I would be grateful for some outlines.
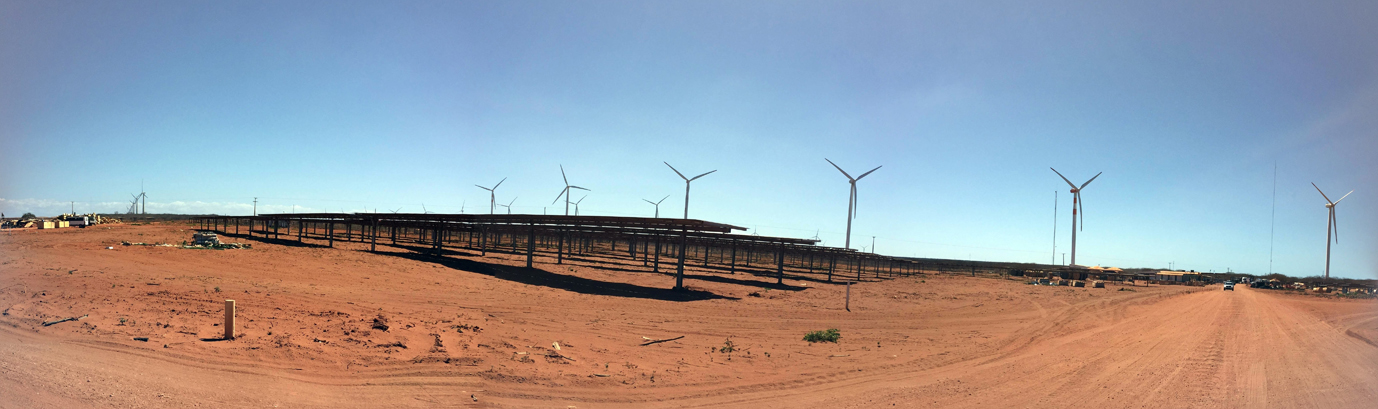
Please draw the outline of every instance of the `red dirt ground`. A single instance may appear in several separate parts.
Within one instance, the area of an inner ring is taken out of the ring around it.
[[[431,257],[384,245],[376,255],[357,242],[331,248],[253,242],[253,249],[224,251],[119,245],[120,241],[179,243],[191,237],[187,225],[164,224],[0,233],[0,407],[626,407],[1047,407],[1378,408],[1378,304],[1371,300],[1340,300],[1240,288],[1235,292],[1174,286],[1083,288],[1032,286],[1011,279],[933,274],[853,285],[851,313],[843,309],[845,286],[789,279],[779,288],[771,277],[690,270],[689,293],[668,292],[674,277],[632,264],[602,264],[596,259],[569,260],[562,266],[540,257],[534,272],[513,255]],[[220,340],[223,300],[236,299],[240,326],[236,340]],[[840,342],[809,344],[801,339],[807,331],[840,328]],[[85,315],[85,319],[43,327],[43,321]],[[684,338],[643,347],[644,339]],[[389,329],[372,328],[379,316]],[[735,351],[720,351],[730,341]]]

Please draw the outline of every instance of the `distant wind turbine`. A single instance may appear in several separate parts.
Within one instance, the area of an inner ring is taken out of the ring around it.
[[[503,205],[505,204],[498,204],[498,205],[506,208],[507,210],[507,214],[511,215],[511,207],[512,203],[514,203],[517,198],[518,197],[514,197],[509,203],[510,204]]]
[[[1324,205],[1328,210],[1327,237],[1325,278],[1329,279],[1330,261],[1331,239],[1333,230],[1334,243],[1338,243],[1338,228],[1335,210],[1335,206],[1354,191],[1352,190],[1338,200],[1332,201],[1313,183],[1313,185],[1328,203]]]
[[[506,177],[493,187],[489,188],[475,184],[475,186],[490,192],[490,215],[495,214],[495,210],[497,205],[495,198],[495,190],[505,181]]]
[[[645,201],[655,206],[655,218],[658,218],[658,207],[660,203],[667,199],[669,195],[667,195],[659,201],[653,202],[652,202],[647,199],[642,199]]]
[[[569,216],[569,206],[571,203],[571,199],[569,193],[571,189],[578,189],[587,191],[591,190],[582,187],[570,185],[561,164],[560,166],[561,172],[565,185],[565,187],[552,203],[553,204],[559,201],[562,196],[565,198],[565,215]]]
[[[716,172],[716,169],[691,178],[686,177],[667,162],[663,162],[669,167],[686,182],[686,195],[684,213],[684,218],[688,219],[690,184],[692,181],[712,173]]]
[[[844,171],[836,164],[825,158],[825,160],[831,164],[845,176],[849,179],[850,188],[849,205],[847,220],[847,230],[846,235],[845,248],[850,249],[850,240],[852,219],[856,218],[857,196],[856,182],[883,166],[878,166],[870,171],[866,172],[855,178],[851,177],[848,173]]]
[[[1084,230],[1084,210],[1079,212],[1082,206],[1082,202],[1080,197],[1080,193],[1087,185],[1100,176],[1103,172],[1099,173],[1089,180],[1079,186],[1074,184],[1059,172],[1049,167],[1056,173],[1071,187],[1070,191],[1074,196],[1072,224],[1071,261],[1070,265],[1076,265],[1076,242],[1078,215],[1080,213],[1082,220],[1082,227]]]
[[[572,203],[575,207],[575,216],[579,216],[579,205],[587,196],[588,195],[583,195],[579,200],[575,201]]]

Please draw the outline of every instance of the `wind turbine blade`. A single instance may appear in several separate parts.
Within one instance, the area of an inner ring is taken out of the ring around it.
[[[1084,200],[1080,196],[1080,192],[1076,193],[1077,205],[1079,212],[1080,220],[1079,229],[1084,232],[1084,225],[1085,227],[1084,218],[1085,213],[1084,208]]]
[[[852,219],[857,219],[857,187],[856,183],[852,183]]]
[[[562,174],[562,179],[563,179],[565,184],[568,186],[568,181],[564,171],[562,165],[560,165],[560,169]]]
[[[883,166],[877,166],[877,167],[857,177],[856,180],[860,180],[866,176],[882,167]]]
[[[1337,204],[1349,195],[1353,193],[1353,190],[1350,191],[1350,192],[1343,196],[1342,197],[1341,199],[1335,201],[1335,204]]]
[[[694,177],[694,178],[689,179],[687,180],[692,181],[712,173],[715,172],[716,172],[716,170],[712,170],[714,171],[707,172]]]
[[[562,196],[564,196],[566,193],[570,188],[569,186],[566,186],[560,193],[552,203],[552,205],[558,202]]]
[[[493,190],[476,184],[475,186],[480,188],[491,192]]]
[[[514,203],[517,198],[518,197],[514,197],[509,203],[508,206],[510,207],[512,203]]]
[[[506,178],[505,176],[505,178],[501,180],[498,184],[494,186],[493,190],[494,190],[504,182],[505,182]]]
[[[1078,189],[1082,189],[1101,175],[1104,172],[1100,172],[1092,178],[1086,182],[1081,185]]]
[[[642,200],[650,204],[657,205],[657,203],[656,202],[652,202],[646,199],[644,199]]]
[[[578,189],[587,191],[591,191],[590,189],[582,188],[584,187],[574,186],[569,186],[570,189]]]
[[[1330,201],[1326,195],[1320,190],[1318,186],[1316,186],[1313,181],[1312,183],[1313,185],[1320,194],[1322,194],[1323,198],[1325,198],[1327,202],[1333,205],[1334,202]]]
[[[664,163],[669,167],[678,175],[683,179],[687,181],[689,180],[689,179],[685,177],[685,176],[672,166],[667,163],[669,162],[662,162]]]
[[[829,160],[829,159],[825,158],[825,161],[827,161],[831,164],[838,170],[846,177],[850,180],[855,180],[855,179],[851,177],[848,173],[843,170],[837,165]]]
[[[1338,223],[1336,215],[1336,209],[1332,206],[1330,210],[1331,224],[1334,231],[1334,239],[1335,243],[1338,243]]]
[[[582,196],[579,200],[574,202],[574,204],[578,205],[579,204],[588,196],[584,195],[586,196]]]
[[[657,205],[664,201],[665,200],[670,196],[668,195],[656,202]]]
[[[1077,186],[1071,182],[1064,176],[1060,174],[1061,173],[1055,170],[1055,169],[1050,167],[1051,171],[1052,170],[1056,173],[1070,186],[1074,189],[1077,189]]]

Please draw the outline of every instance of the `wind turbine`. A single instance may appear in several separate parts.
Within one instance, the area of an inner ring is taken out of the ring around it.
[[[559,201],[562,195],[565,199],[565,215],[569,216],[569,206],[571,203],[569,193],[571,189],[578,189],[587,191],[591,190],[582,187],[570,185],[563,169],[562,165],[560,165],[562,176],[565,184],[565,188],[562,191],[552,203],[553,204]]]
[[[658,207],[660,203],[667,199],[669,195],[667,195],[659,201],[655,202],[652,202],[646,199],[642,199],[648,203],[653,204],[655,207],[655,218],[658,218]]]
[[[852,219],[856,218],[857,197],[856,182],[883,166],[878,166],[870,171],[866,172],[855,178],[851,177],[848,173],[844,171],[836,164],[825,158],[825,160],[831,164],[845,176],[849,179],[850,187],[849,205],[847,221],[847,227],[845,248],[850,249],[850,238]]]
[[[1325,279],[1329,279],[1331,240],[1333,230],[1334,243],[1338,243],[1338,230],[1337,221],[1335,213],[1335,206],[1350,194],[1352,194],[1353,190],[1342,197],[1338,200],[1332,201],[1313,183],[1313,185],[1328,203],[1324,206],[1328,209],[1327,236]]]
[[[572,202],[575,207],[575,216],[579,216],[579,205],[587,196],[588,195],[584,195],[579,200]]]
[[[514,203],[516,199],[516,197],[515,197],[509,202],[510,203],[505,205],[501,204],[497,205],[500,206],[507,208],[507,214],[511,215],[511,210],[510,210],[512,203]]]
[[[1071,265],[1075,266],[1076,248],[1076,240],[1077,226],[1079,210],[1082,206],[1080,198],[1080,192],[1095,179],[1103,173],[1102,171],[1089,180],[1079,186],[1074,184],[1059,172],[1050,167],[1057,174],[1072,187],[1070,191],[1074,196],[1072,224]],[[1084,230],[1084,209],[1080,213],[1083,220],[1082,227]]]
[[[504,182],[506,178],[503,178],[498,184],[491,188],[489,188],[476,184],[475,186],[490,192],[490,215],[495,213],[496,204],[495,197],[495,190]]]
[[[421,205],[423,208],[423,214],[428,214],[430,213],[426,208],[423,202]]]
[[[692,178],[687,178],[681,173],[667,162],[663,162],[669,167],[686,182],[686,196],[685,203],[684,218],[687,219],[688,215],[689,200],[690,184],[692,181],[712,173],[716,172],[716,170],[710,171],[699,175]]]

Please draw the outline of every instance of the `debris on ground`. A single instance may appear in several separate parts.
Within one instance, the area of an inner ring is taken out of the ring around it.
[[[84,315],[80,317],[73,317],[65,318],[57,320],[45,322],[43,324],[45,327],[65,322],[81,320],[89,316],[90,315]]]
[[[686,336],[681,336],[672,338],[655,340],[643,336],[642,338],[646,341],[639,346],[645,346],[655,344],[672,341],[684,338]]]

